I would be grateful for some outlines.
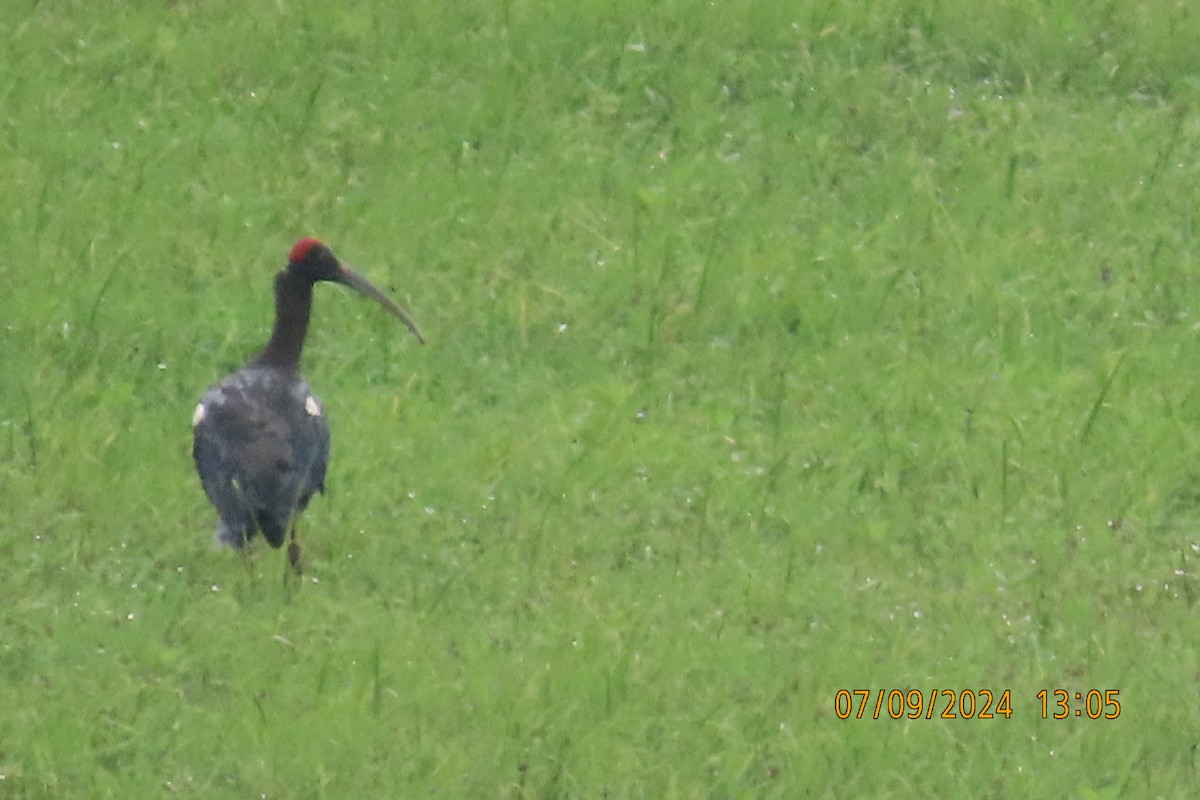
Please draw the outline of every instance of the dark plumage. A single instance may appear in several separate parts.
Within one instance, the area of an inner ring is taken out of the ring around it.
[[[240,548],[256,532],[261,532],[273,547],[281,547],[293,515],[305,509],[313,494],[323,490],[330,449],[330,434],[320,405],[298,373],[287,373],[253,364],[237,372],[204,393],[197,410],[193,454],[202,485],[219,514],[218,542]]]
[[[282,545],[290,530],[293,540],[289,548],[289,561],[299,570],[299,548],[295,541],[295,519],[316,492],[323,492],[330,451],[330,436],[323,409],[298,370],[311,310],[313,284],[319,281],[339,282],[373,298],[403,322],[423,344],[420,332],[404,312],[364,278],[340,263],[326,245],[314,239],[302,239],[292,248],[287,266],[275,277],[276,315],[271,337],[263,351],[246,366],[207,390],[201,398],[193,418],[194,438],[193,455],[204,490],[219,514],[217,542],[239,548],[260,532],[274,548]]]

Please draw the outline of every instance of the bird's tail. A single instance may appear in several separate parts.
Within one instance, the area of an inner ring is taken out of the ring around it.
[[[245,532],[231,527],[222,519],[218,524],[216,532],[216,542],[217,546],[228,546],[239,550],[244,547],[246,539]]]

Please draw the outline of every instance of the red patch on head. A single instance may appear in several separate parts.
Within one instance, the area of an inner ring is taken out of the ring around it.
[[[314,247],[320,246],[323,243],[314,238],[301,238],[293,247],[289,254],[289,263],[299,263],[305,260]]]

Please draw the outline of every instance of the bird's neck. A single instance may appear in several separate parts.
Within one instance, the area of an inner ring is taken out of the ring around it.
[[[285,269],[276,275],[274,287],[275,293],[276,314],[270,339],[261,353],[254,359],[253,364],[298,370],[311,312],[313,288],[312,282],[297,276]]]

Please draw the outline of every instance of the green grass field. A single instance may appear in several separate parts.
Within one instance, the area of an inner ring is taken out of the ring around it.
[[[0,10],[0,187],[0,798],[531,798],[1191,797],[1200,776],[1200,212],[1200,69],[1192,4],[1033,2],[519,2],[16,2]],[[317,235],[412,311],[431,343],[423,349],[376,307],[334,287],[319,286],[304,370],[328,408],[335,441],[328,488],[301,520],[309,571],[287,583],[283,554],[260,545],[249,559],[213,547],[214,518],[192,469],[189,421],[199,394],[261,347],[271,322],[270,278],[300,235]],[[1009,692],[1009,717],[962,719],[890,718],[889,690]],[[1119,717],[1089,719],[1088,691],[1117,690]],[[872,691],[862,719],[840,719],[839,689]],[[1071,694],[1068,719],[1044,718],[1038,692],[1064,690]]]

